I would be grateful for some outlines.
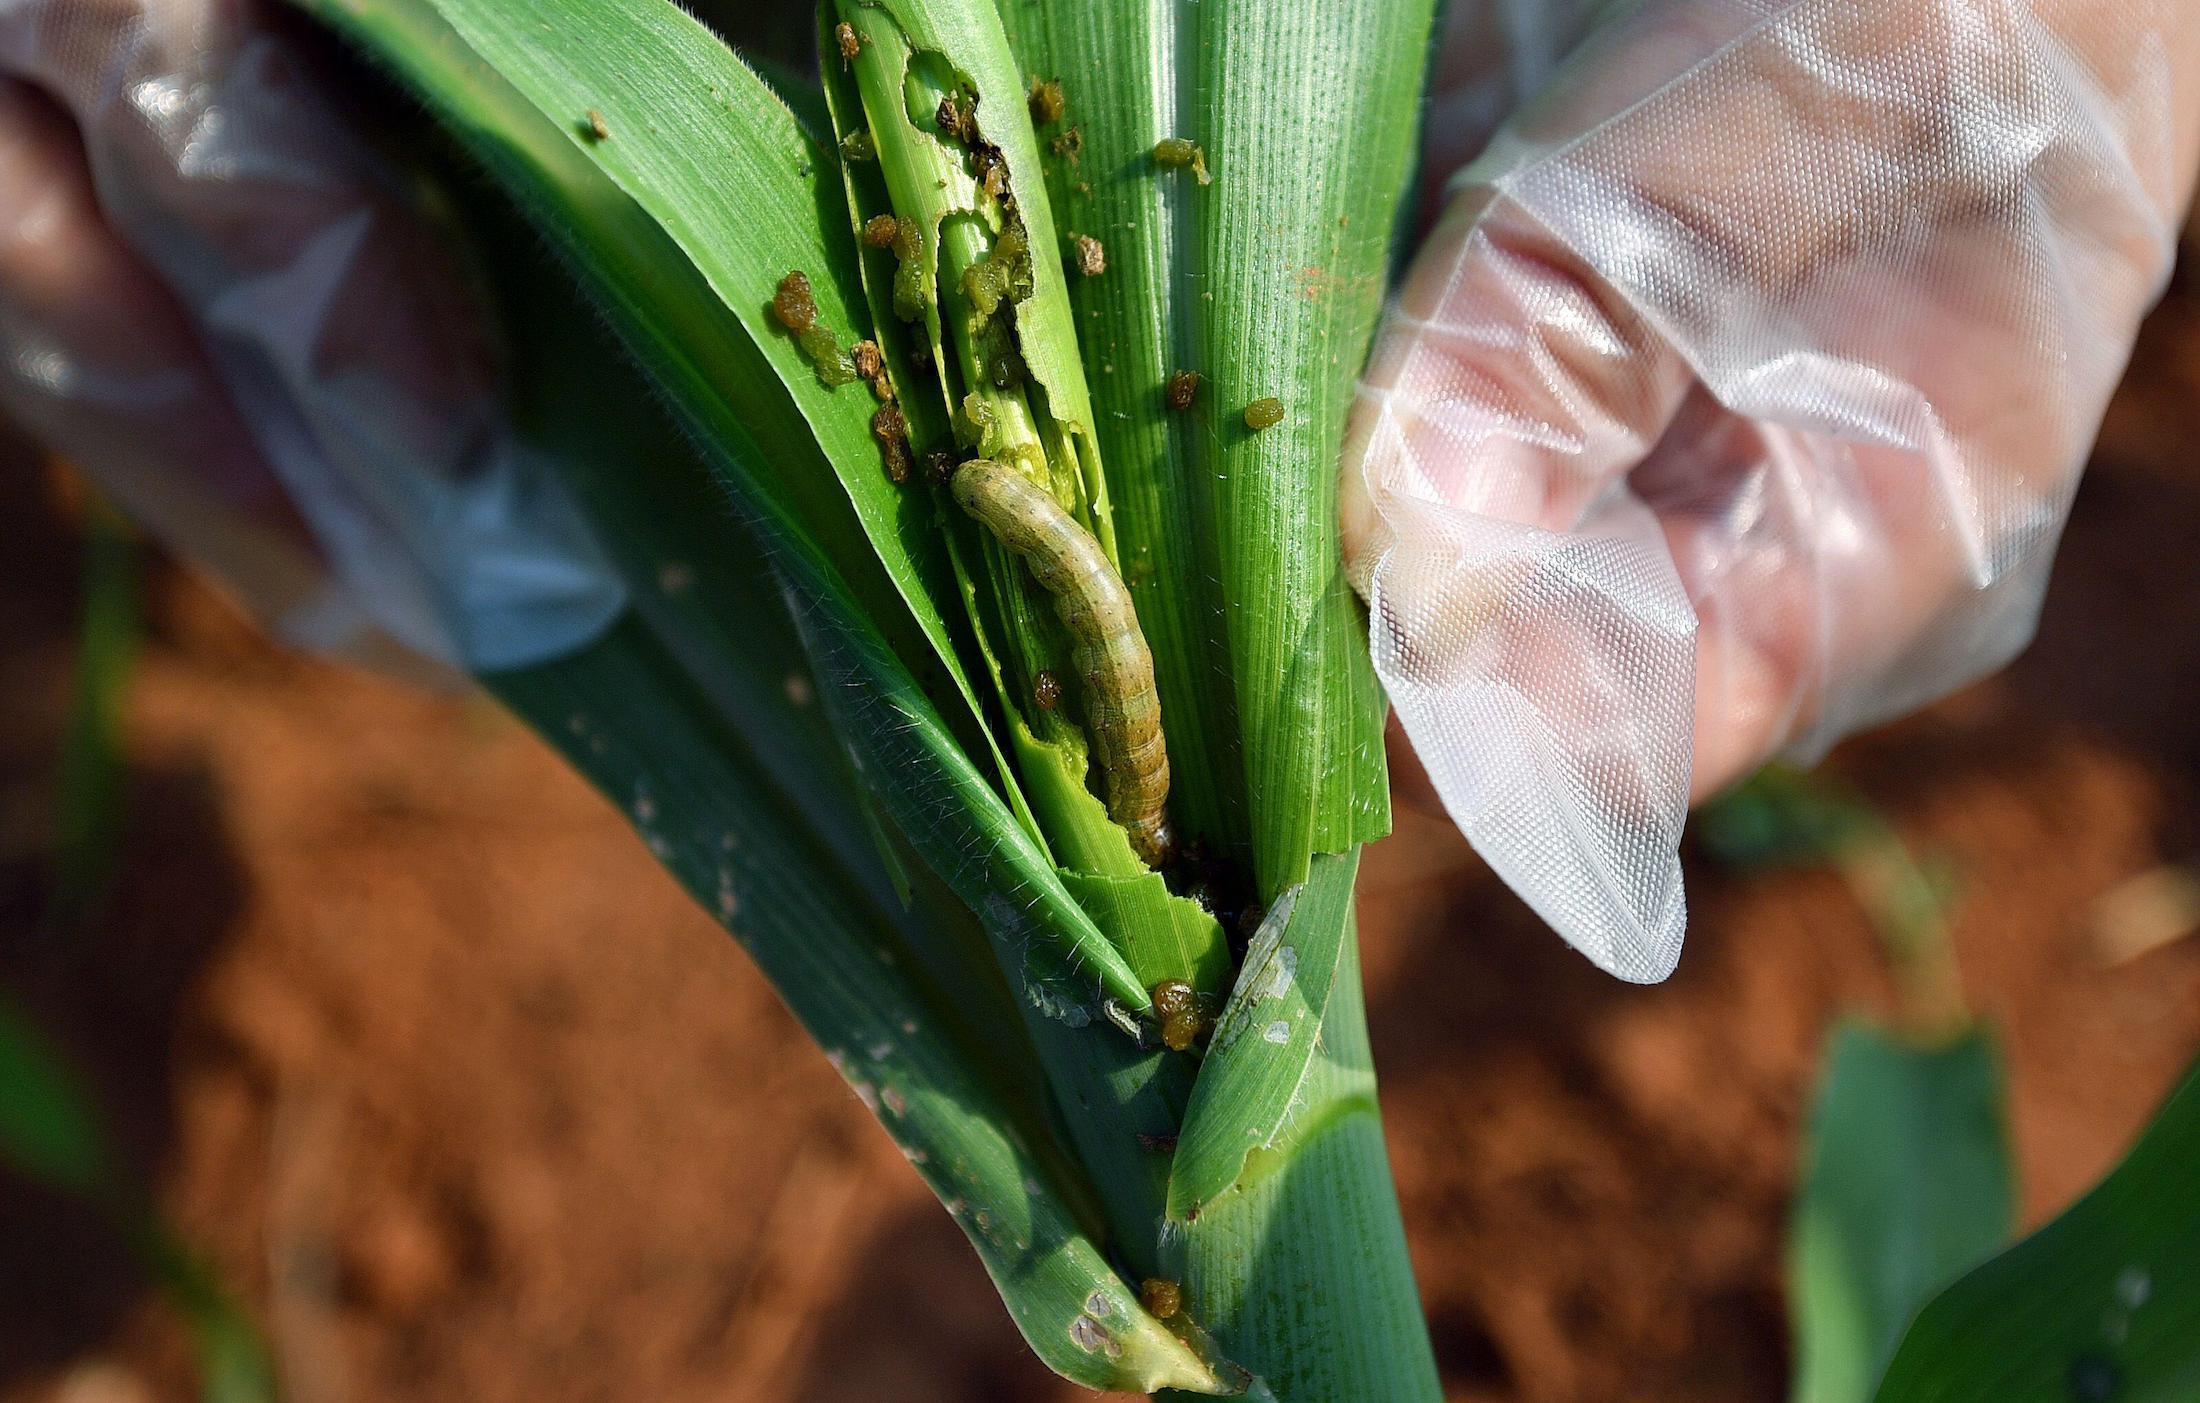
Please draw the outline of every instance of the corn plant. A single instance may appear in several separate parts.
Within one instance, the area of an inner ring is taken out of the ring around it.
[[[625,809],[654,852],[740,940],[964,1229],[1028,1343],[1058,1373],[1095,1388],[1308,1400],[1438,1397],[1384,1151],[1357,976],[1351,889],[1361,847],[1388,828],[1379,695],[1337,549],[1333,472],[1347,404],[1381,304],[1432,19],[1429,0],[1061,6],[970,0],[829,0],[817,15],[818,82],[753,66],[671,0],[298,0],[419,101],[496,194],[458,192],[509,329],[519,415],[558,463],[632,587],[632,611],[595,644],[563,660],[482,679]]]

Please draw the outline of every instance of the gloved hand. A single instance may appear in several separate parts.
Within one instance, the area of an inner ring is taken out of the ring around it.
[[[617,615],[625,596],[578,515],[503,417],[488,323],[446,246],[355,135],[255,0],[0,0],[0,409],[78,464],[148,528],[210,569],[282,635],[306,645],[370,656],[394,642],[443,663],[491,669],[541,660],[585,643]]]
[[[2076,480],[2143,313],[2164,285],[2200,147],[2200,24],[2174,0],[1643,0],[1591,25],[1582,4],[1454,8],[1522,39],[1511,68],[1444,70],[1468,86],[1435,102],[1436,138],[1472,148],[1512,91],[1533,93],[1453,182],[1451,203],[1405,279],[1364,383],[1340,483],[1348,565],[1370,604],[1374,657],[1405,730],[1451,815],[1499,873],[1584,954],[1626,979],[1655,981],[1673,969],[1686,919],[1676,849],[1687,806],[1780,750],[1810,760],[1843,734],[1912,709],[2000,665],[2028,640]]]

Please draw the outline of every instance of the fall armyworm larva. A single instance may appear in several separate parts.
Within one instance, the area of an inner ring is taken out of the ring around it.
[[[1086,727],[1103,781],[1109,816],[1128,831],[1134,851],[1152,867],[1165,864],[1174,842],[1165,810],[1170,780],[1151,654],[1140,629],[1129,591],[1094,537],[1045,492],[1011,467],[983,458],[961,464],[950,481],[955,500],[1009,551],[1025,560],[1041,587],[1054,598],[1060,618],[1073,639],[1072,659],[1082,680]]]

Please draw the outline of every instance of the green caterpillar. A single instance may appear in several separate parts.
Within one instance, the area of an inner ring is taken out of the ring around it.
[[[1045,491],[1006,464],[976,458],[959,466],[950,482],[957,503],[998,539],[1004,548],[1025,560],[1041,587],[1054,598],[1059,616],[1073,641],[1072,659],[1082,679],[1086,725],[1111,818],[1128,831],[1133,849],[1151,867],[1167,863],[1175,844],[1166,811],[1170,779],[1152,658],[1138,622],[1129,591],[1096,540]]]

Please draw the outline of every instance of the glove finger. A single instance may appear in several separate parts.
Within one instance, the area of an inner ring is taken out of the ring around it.
[[[1362,385],[1339,490],[1348,570],[1369,601],[1375,666],[1446,810],[1503,878],[1598,963],[1633,980],[1661,979],[1677,957],[1686,915],[1671,858],[1686,808],[1695,624],[1654,518],[1627,489],[1626,477],[1662,435],[1690,385],[1689,371],[1645,318],[1523,209],[1493,191],[1459,200],[1413,263]]]
[[[325,563],[230,403],[173,295],[109,229],[96,204],[75,129],[58,109],[24,84],[0,77],[0,408],[51,447],[91,470],[104,489],[148,530],[169,544],[185,546],[233,596],[283,638],[304,646],[372,652],[383,646],[368,620],[331,585]]]
[[[77,122],[102,207],[119,236],[178,294],[261,456],[286,487],[337,573],[390,632],[426,655],[483,669],[517,666],[567,651],[593,638],[624,606],[624,591],[546,462],[521,441],[504,413],[486,315],[450,245],[384,174],[325,94],[325,85],[276,34],[252,0],[0,0],[0,65],[31,77],[67,107]]]

